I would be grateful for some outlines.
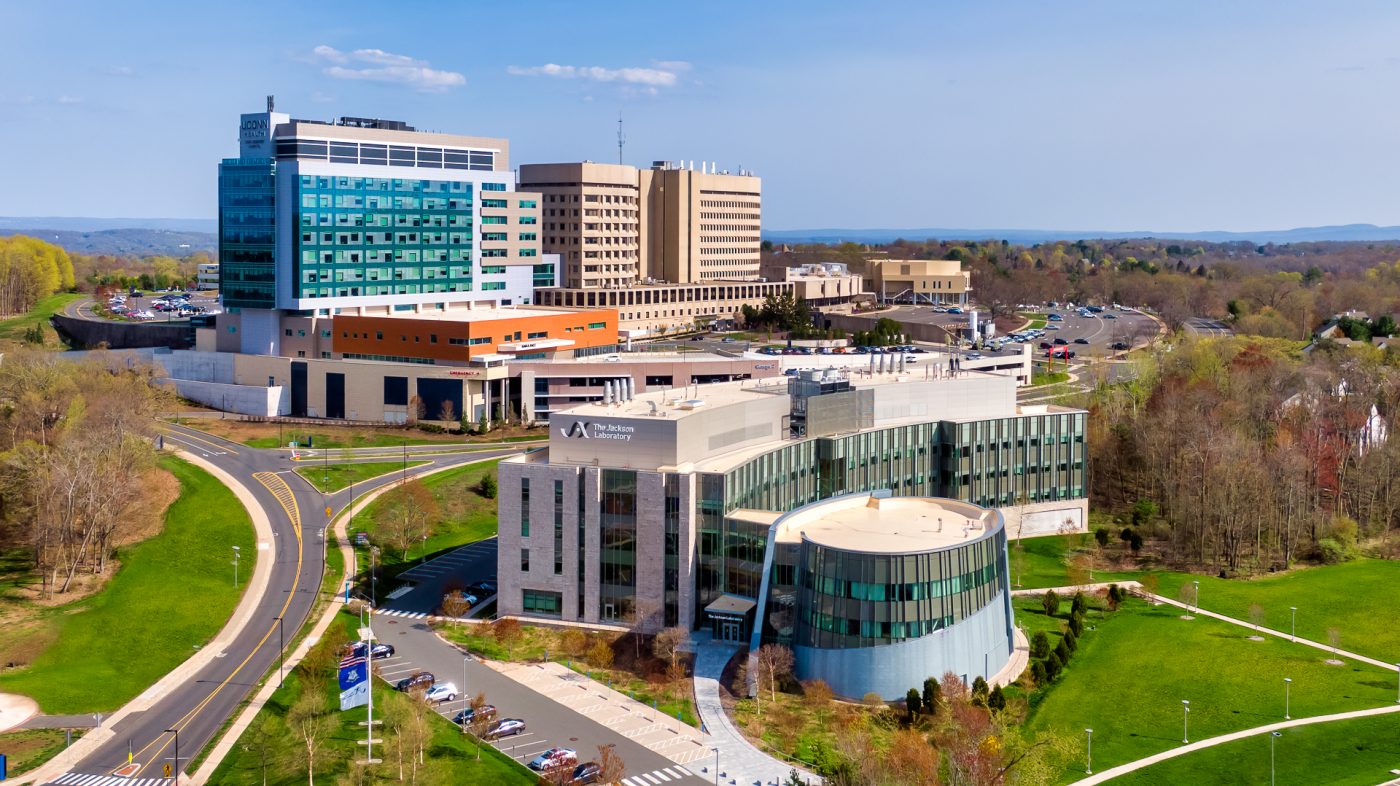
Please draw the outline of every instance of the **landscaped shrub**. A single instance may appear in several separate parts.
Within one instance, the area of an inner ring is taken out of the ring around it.
[[[1077,649],[1077,637],[1073,630],[1068,630],[1065,634],[1062,640],[1070,653],[1074,653]]]
[[[1052,653],[1044,662],[1046,668],[1044,668],[1048,681],[1055,681],[1063,668],[1063,661],[1056,653]]]
[[[1049,638],[1045,631],[1037,631],[1032,636],[1030,644],[1030,654],[1032,658],[1039,659],[1043,659],[1049,654],[1050,650]]]
[[[1082,614],[1075,614],[1070,617],[1068,625],[1069,633],[1078,636],[1082,634],[1083,630],[1083,620],[1084,618]]]
[[[989,690],[988,684],[982,676],[978,676],[974,681],[972,687],[972,700],[974,704],[981,706],[986,706]]]
[[[1042,597],[1042,604],[1046,615],[1053,616],[1058,613],[1060,602],[1059,596],[1052,590],[1047,590]]]
[[[1071,615],[1079,615],[1085,613],[1087,606],[1087,601],[1082,591],[1077,591],[1072,599],[1071,610]]]
[[[929,677],[924,680],[923,686],[922,703],[924,712],[931,715],[937,715],[938,713],[941,701],[941,685],[939,681],[936,677]]]
[[[1034,660],[1031,665],[1031,670],[1032,676],[1035,681],[1037,686],[1042,686],[1048,683],[1048,678],[1045,660]]]
[[[1006,700],[1001,686],[999,685],[992,689],[988,697],[987,706],[992,709],[998,711],[1004,710],[1006,706]]]
[[[1051,657],[1057,657],[1062,665],[1067,664],[1072,654],[1064,638],[1062,638],[1057,645]]]
[[[1096,541],[1100,547],[1106,547],[1110,539],[1110,531],[1106,528],[1097,528],[1094,533]]]

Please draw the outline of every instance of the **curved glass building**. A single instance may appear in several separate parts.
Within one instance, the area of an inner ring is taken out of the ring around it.
[[[1014,648],[1005,528],[999,511],[945,498],[893,497],[887,491],[848,495],[803,506],[779,517],[770,527],[765,580],[757,609],[753,648],[770,639],[793,648],[798,679],[823,679],[840,695],[857,698],[872,692],[893,700],[930,677],[952,671],[968,682],[978,676],[990,678],[1008,662]]]

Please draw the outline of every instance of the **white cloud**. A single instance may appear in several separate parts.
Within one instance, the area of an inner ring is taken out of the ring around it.
[[[56,99],[58,104],[63,105],[73,105],[82,103],[83,99],[79,97],[67,95],[61,95]]]
[[[598,82],[614,82],[632,85],[642,85],[653,89],[674,87],[678,82],[678,64],[688,69],[690,65],[667,61],[655,64],[656,68],[629,67],[613,69],[596,66],[570,66],[551,63],[539,66],[509,66],[506,72],[518,76],[543,76],[567,79],[580,79]]]
[[[320,45],[311,50],[315,61],[328,64],[321,70],[324,74],[337,79],[374,82],[404,86],[422,92],[443,92],[451,88],[466,85],[465,75],[457,72],[433,69],[427,61],[378,49],[361,49],[345,52],[326,45]]]

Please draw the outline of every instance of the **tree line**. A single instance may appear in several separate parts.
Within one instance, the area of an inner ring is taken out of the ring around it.
[[[1227,573],[1282,569],[1300,560],[1334,562],[1351,558],[1368,545],[1389,554],[1391,537],[1400,529],[1400,441],[1387,433],[1400,408],[1400,370],[1395,354],[1383,354],[1368,347],[1301,352],[1297,343],[1256,336],[1182,342],[1139,363],[1137,378],[1128,383],[1102,384],[1089,396],[1090,494],[1096,509],[1130,516],[1167,563]]]
[[[74,267],[69,255],[60,247],[37,239],[21,235],[0,237],[0,317],[27,313],[38,301],[59,291],[74,288]]]
[[[67,592],[77,575],[105,573],[112,550],[143,491],[138,478],[154,465],[154,420],[169,393],[152,384],[153,371],[145,366],[115,368],[99,358],[76,363],[42,353],[8,353],[0,364],[0,501],[2,539],[26,548],[44,594]]]

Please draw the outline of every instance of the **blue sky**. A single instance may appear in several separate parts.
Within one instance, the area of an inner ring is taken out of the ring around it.
[[[616,116],[626,118],[626,162],[642,165],[659,158],[709,160],[764,177],[765,227],[996,227],[1119,230],[1243,230],[1354,222],[1400,225],[1400,4],[1376,2],[756,2],[304,2],[45,2],[0,4],[7,45],[0,54],[0,215],[213,217],[217,159],[235,154],[238,113],[260,110],[268,93],[293,117],[378,116],[405,120],[418,128],[510,138],[513,163],[616,158]]]

